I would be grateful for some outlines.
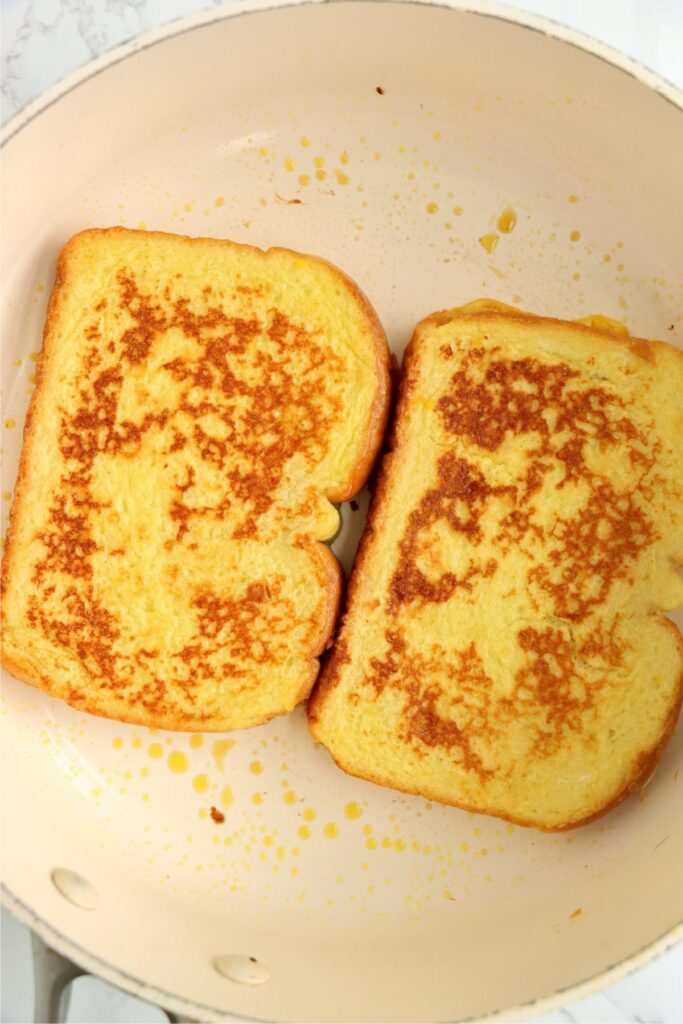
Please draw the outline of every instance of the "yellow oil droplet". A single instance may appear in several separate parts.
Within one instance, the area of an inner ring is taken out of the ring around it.
[[[20,367],[22,364],[22,360],[18,358],[14,358],[16,359],[13,359],[13,365],[16,367]]]
[[[394,841],[394,849],[398,852],[403,852],[406,848],[404,840],[399,838]]]
[[[296,793],[290,790],[288,790],[283,794],[283,798],[284,802],[290,805],[296,803],[297,799]]]
[[[298,183],[303,186],[306,186],[310,184],[311,180],[310,176],[307,174],[301,174],[298,178]]]
[[[506,207],[498,217],[497,224],[499,231],[506,234],[512,232],[516,226],[517,220],[516,212],[510,207]]]
[[[253,804],[257,805],[261,805],[263,802],[263,798],[262,794],[257,792],[253,794],[251,799]]]
[[[488,253],[492,253],[498,244],[499,238],[498,234],[494,232],[491,232],[484,235],[479,238],[479,243]]]
[[[344,812],[346,817],[351,820],[356,820],[361,817],[362,809],[358,803],[354,802],[351,802],[346,805]]]
[[[460,844],[460,850],[463,852],[468,852],[470,848],[469,843],[466,841],[462,841]]]
[[[315,173],[316,179],[320,181],[326,180],[328,174],[324,170],[318,169]]]
[[[182,773],[186,771],[188,767],[188,760],[185,754],[180,751],[172,751],[168,756],[167,763],[170,770],[176,773]]]
[[[214,207],[221,207],[225,204],[225,199],[222,195],[214,198]],[[185,208],[187,210],[192,208],[186,205]]]
[[[377,842],[373,837],[368,837],[365,842],[366,848],[371,849],[375,849],[377,846]]]
[[[285,859],[286,854],[286,850],[284,846],[279,846],[276,851],[276,855],[279,860]]]
[[[311,143],[310,139],[306,136],[302,136],[300,140],[300,145],[303,147],[308,147],[312,144]]]
[[[374,152],[373,154],[373,158],[374,160],[379,161],[381,158],[381,153],[379,152]]]
[[[313,163],[316,168],[323,168],[324,164],[324,159],[322,156],[318,156],[313,159]]]
[[[44,291],[44,286],[42,283],[38,283],[36,286],[36,290],[37,292],[41,292]]]
[[[339,828],[337,824],[333,822],[330,822],[325,825],[323,829],[323,833],[326,837],[331,839],[337,837],[339,833]]]
[[[369,824],[363,826],[363,833],[366,835],[371,835],[373,831],[373,826]]]
[[[208,816],[208,812],[206,808],[205,807],[201,807],[198,812],[198,815],[200,819],[204,819]]]
[[[262,207],[266,207],[268,200],[264,197],[260,197],[259,202]]]
[[[454,899],[453,895],[451,891],[447,889],[445,889],[442,893],[442,898],[448,900],[452,900]]]
[[[316,811],[312,808],[306,808],[303,812],[303,816],[305,820],[311,822],[315,820],[317,815],[316,816]]]
[[[143,220],[139,220],[136,226],[139,230],[146,230],[148,226],[147,222]]]
[[[291,158],[286,158],[284,161],[284,166],[286,170],[290,172],[294,170],[296,166],[295,161]]]
[[[112,746],[116,749],[122,749],[124,745],[124,741],[120,736],[112,740]]]
[[[463,208],[460,206],[453,206],[452,211],[456,216],[460,216],[463,212]]]
[[[189,201],[191,202],[186,202],[184,205],[184,210],[187,212],[191,212],[193,209],[194,205],[194,201]]]
[[[92,796],[97,797],[101,796],[103,792],[101,788],[96,788],[92,790]]]
[[[575,271],[572,277],[574,281],[579,281],[581,277],[580,273]]]
[[[148,777],[149,775],[149,768],[145,766],[141,768],[139,773],[141,777]]]
[[[224,809],[228,808],[234,803],[234,798],[232,788],[230,785],[225,785],[222,790],[220,799],[221,805]]]
[[[392,844],[392,840],[388,837],[384,837],[381,842],[382,847],[386,849],[387,849],[391,848]]]
[[[260,761],[256,760],[251,762],[250,767],[250,771],[255,775],[260,775],[263,771],[263,766]]]
[[[9,418],[5,419],[4,424],[7,429],[11,429],[15,427],[16,423],[16,421],[12,418]]]
[[[340,157],[340,161],[342,165],[348,165],[349,163],[349,156],[348,152],[345,151],[341,153]]]
[[[581,233],[577,230],[573,230],[570,234],[570,240],[574,241],[578,241],[581,237]]]
[[[132,741],[132,746],[135,748],[140,748],[142,745],[142,740],[138,737],[134,737]]]
[[[192,784],[196,792],[203,793],[207,791],[209,787],[209,780],[208,776],[204,774],[201,774],[194,777]]]
[[[298,830],[298,834],[301,839],[305,840],[309,839],[311,835],[311,831],[310,827],[306,825],[301,825]]]
[[[349,179],[345,172],[344,172],[339,169],[335,169],[334,171],[337,183],[341,185],[345,185],[349,183]]]
[[[427,212],[432,215],[438,212],[438,205],[434,202],[429,202],[426,207]]]
[[[217,740],[213,743],[212,750],[214,760],[219,771],[223,771],[226,754],[235,746],[235,741],[231,739]]]
[[[194,734],[189,738],[189,743],[190,747],[194,749],[198,749],[203,746],[204,738],[201,734]]]
[[[570,194],[568,197],[568,202],[574,204],[578,202],[579,201],[579,197],[578,196],[574,194]]]
[[[30,361],[36,363],[40,360],[41,356],[40,352],[31,352],[28,357]]]
[[[268,151],[266,147],[264,146],[260,146],[258,151],[260,156],[264,157],[268,155]]]
[[[263,840],[264,845],[268,847],[272,847],[273,846],[275,841],[272,835],[266,835]]]
[[[34,384],[36,383],[36,374],[34,373],[30,373],[27,378],[29,383]]]
[[[482,831],[480,828],[476,827],[473,830],[473,836],[478,837],[482,835]]]

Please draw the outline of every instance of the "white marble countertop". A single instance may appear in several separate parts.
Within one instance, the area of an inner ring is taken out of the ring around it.
[[[152,27],[169,22],[189,12],[219,5],[205,0],[2,0],[1,88],[3,122],[65,74],[102,53]],[[628,54],[683,88],[683,0],[521,0],[510,4],[554,19],[595,36]],[[679,945],[646,967],[599,993],[561,1010],[530,1018],[538,1024],[571,1021],[588,1024],[683,1024],[683,945]],[[32,1021],[32,980],[28,932],[2,911],[2,1003],[0,1019],[4,1024]],[[68,1019],[72,1022],[148,1022],[167,1020],[160,1010],[122,994],[96,979],[88,978],[75,982]]]

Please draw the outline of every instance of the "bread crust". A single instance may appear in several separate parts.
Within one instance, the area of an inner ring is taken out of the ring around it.
[[[47,381],[56,357],[55,328],[58,323],[73,252],[89,236],[128,237],[133,234],[162,239],[179,239],[198,247],[215,246],[223,251],[228,247],[241,252],[247,250],[269,259],[281,253],[315,262],[330,269],[351,296],[362,314],[367,336],[371,340],[375,378],[375,392],[358,458],[344,481],[323,496],[333,503],[349,499],[362,488],[372,468],[383,438],[390,403],[391,385],[389,371],[390,356],[385,334],[376,313],[364,293],[343,271],[327,260],[280,247],[263,250],[253,246],[215,238],[180,236],[165,232],[133,232],[126,228],[116,226],[102,229],[86,229],[71,237],[60,251],[43,331],[43,349],[37,365],[35,389],[31,397],[24,426],[23,440],[0,577],[0,593],[6,594],[15,566],[17,525],[23,517],[27,496],[27,470],[34,457],[37,418],[44,402]],[[303,676],[295,700],[291,705],[256,717],[241,728],[255,726],[290,710],[308,696],[319,672],[319,657],[329,645],[340,606],[344,574],[339,562],[327,546],[319,541],[306,546],[317,560],[326,579],[326,600],[312,633],[309,669]],[[158,716],[151,719],[149,714],[131,705],[117,720],[175,730],[194,731],[221,731],[232,728],[229,720],[211,722],[179,721],[177,717]],[[16,678],[52,694],[53,687],[30,662],[16,651],[8,651],[3,643],[1,657],[3,667]],[[97,705],[83,701],[78,709],[104,717]],[[6,612],[4,599],[0,619],[4,626]]]
[[[398,398],[391,417],[386,448],[377,471],[376,484],[368,512],[366,524],[350,574],[341,617],[332,651],[325,661],[307,705],[308,722],[313,736],[318,742],[325,743],[321,722],[326,701],[340,683],[344,667],[349,661],[347,633],[352,627],[349,621],[363,577],[373,571],[373,550],[378,523],[390,504],[390,490],[396,457],[415,386],[414,372],[420,357],[420,347],[425,327],[440,326],[455,320],[475,321],[483,325],[513,321],[524,326],[559,326],[574,333],[577,338],[589,336],[617,349],[626,349],[649,364],[657,363],[658,352],[675,352],[683,364],[683,352],[664,342],[614,334],[610,331],[572,322],[520,312],[509,308],[502,311],[488,309],[469,312],[447,311],[430,315],[418,323],[406,349],[398,383]],[[683,703],[683,637],[675,624],[657,610],[649,613],[673,633],[680,655],[682,667],[678,678],[676,694],[660,736],[648,750],[641,751],[619,789],[608,803],[589,815],[557,825],[548,826],[492,808],[485,809],[439,795],[427,785],[411,788],[355,769],[334,751],[330,750],[333,761],[346,773],[373,783],[456,807],[466,811],[495,817],[520,826],[534,828],[544,832],[561,832],[589,824],[611,811],[633,793],[648,783],[675,728]]]

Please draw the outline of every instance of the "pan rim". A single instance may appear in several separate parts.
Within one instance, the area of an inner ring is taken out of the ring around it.
[[[240,8],[198,11],[172,20],[164,25],[153,28],[119,45],[68,73],[10,117],[0,132],[0,144],[2,148],[42,113],[77,88],[104,71],[130,57],[169,39],[220,22],[278,9],[349,2],[362,3],[368,0],[244,0]],[[370,2],[441,8],[504,21],[566,43],[605,62],[640,82],[683,112],[683,90],[635,59],[629,57],[610,45],[552,19],[513,8],[496,0],[370,0]]]
[[[226,1021],[225,1010],[184,998],[134,976],[103,959],[65,936],[13,893],[3,882],[0,891],[0,901],[16,919],[38,934],[43,941],[79,966],[138,997],[173,1012],[195,1014],[197,1010],[217,1021]],[[683,940],[683,921],[632,954],[589,977],[558,990],[549,995],[530,1000],[509,1008],[502,1008],[482,1017],[460,1018],[444,1024],[467,1024],[471,1022],[488,1022],[503,1021],[512,1024],[531,1010],[537,1015],[567,1003],[569,994],[575,1002],[627,976],[639,968],[655,961]],[[247,1024],[274,1024],[270,1019],[234,1014],[235,1021],[243,1021]]]
[[[110,68],[133,56],[168,40],[220,22],[275,10],[336,3],[362,3],[366,0],[242,0],[240,6],[222,6],[181,16],[128,40],[67,74],[9,118],[0,133],[0,148],[4,148],[38,117],[69,94]],[[553,19],[512,8],[495,0],[370,0],[377,3],[440,8],[506,22],[564,43],[600,60],[645,86],[683,113],[683,90],[652,70],[609,45]],[[150,984],[90,952],[64,935],[21,899],[3,881],[0,891],[0,902],[22,923],[34,931],[53,948],[85,969],[130,993],[178,1013],[203,1014],[205,1019],[226,1020],[226,1011],[182,997]],[[532,1011],[536,1014],[548,1011],[587,996],[623,978],[661,956],[683,939],[682,920],[656,938],[614,964],[552,993],[508,1008],[503,1007],[482,1017],[459,1018],[457,1024],[465,1024],[469,1021],[517,1021]],[[266,1018],[232,1014],[235,1020],[256,1024],[270,1024]]]

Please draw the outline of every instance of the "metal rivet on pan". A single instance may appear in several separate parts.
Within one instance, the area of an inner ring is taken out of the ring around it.
[[[216,970],[227,979],[246,985],[258,985],[267,981],[270,977],[270,972],[268,968],[253,957],[242,955],[230,954],[216,957],[213,963]]]
[[[56,888],[64,898],[74,905],[85,910],[95,910],[99,904],[99,895],[95,888],[81,875],[64,867],[52,870],[51,879]]]

